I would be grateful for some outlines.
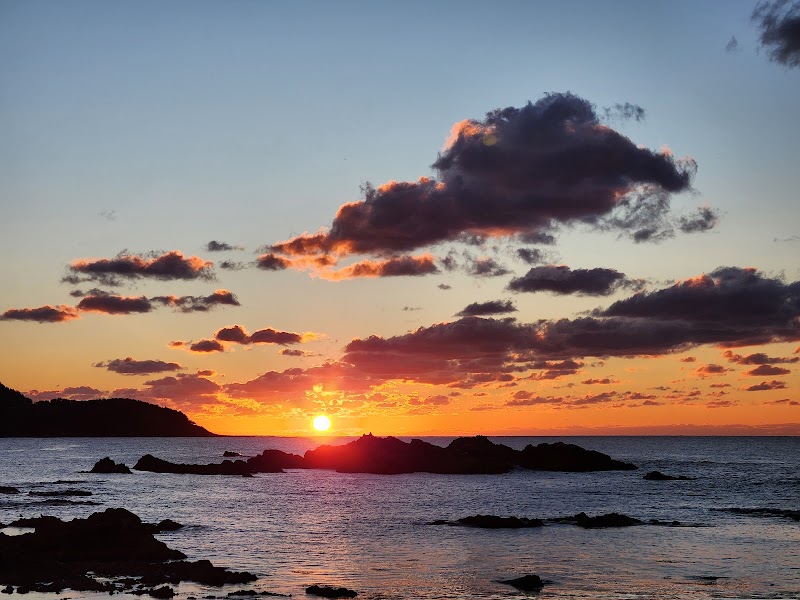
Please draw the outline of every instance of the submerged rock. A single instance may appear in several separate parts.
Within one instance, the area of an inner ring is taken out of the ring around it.
[[[131,469],[122,463],[116,463],[109,457],[105,457],[97,462],[89,472],[92,473],[98,473],[109,474],[113,473],[122,474],[131,474]]]
[[[544,583],[538,575],[532,574],[528,574],[518,578],[506,580],[497,580],[497,583],[508,585],[525,592],[532,592],[540,590],[544,587]]]
[[[20,490],[14,487],[8,486],[0,486],[0,494],[19,494]]]
[[[673,476],[662,473],[659,471],[651,471],[644,475],[643,478],[644,480],[653,481],[669,481],[676,480],[687,481],[694,480],[697,478],[685,476]]]
[[[339,587],[323,586],[315,584],[306,588],[305,593],[327,598],[354,598],[357,596],[357,592],[343,587]]]
[[[28,493],[33,496],[50,497],[84,497],[91,496],[93,493],[85,490],[71,489],[66,490],[46,491],[32,491]]]
[[[540,519],[532,519],[512,516],[508,517],[503,517],[492,515],[475,515],[458,519],[455,521],[438,520],[431,523],[433,525],[441,525],[460,526],[491,529],[512,529],[542,527],[545,523]]]
[[[619,513],[610,513],[593,517],[588,516],[586,513],[582,512],[573,516],[563,517],[552,520],[555,522],[576,525],[580,527],[589,529],[594,528],[611,528],[635,526],[645,524],[641,520]]]
[[[183,525],[177,522],[170,519],[165,519],[156,524],[146,523],[145,525],[151,533],[160,533],[172,531],[175,531],[184,527]]]
[[[221,463],[204,464],[192,464],[174,463],[146,454],[137,461],[133,468],[136,470],[162,473],[208,475],[247,475],[253,473],[253,469],[247,462],[239,460],[235,461],[226,460]]]
[[[158,586],[188,581],[217,586],[229,583],[244,583],[256,580],[256,576],[245,572],[230,572],[207,561],[185,561],[186,556],[153,537],[150,528],[131,512],[117,508],[93,514],[85,519],[65,521],[49,516],[17,520],[11,524],[18,527],[34,527],[36,532],[15,536],[0,535],[0,584],[11,585],[38,592],[57,592],[69,588],[75,591],[100,591],[105,592],[128,591],[150,593]]]

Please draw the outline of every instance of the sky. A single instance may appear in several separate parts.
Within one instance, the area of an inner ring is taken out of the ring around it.
[[[329,415],[333,433],[379,435],[800,434],[800,172],[797,167],[800,2],[757,4],[753,1],[663,2],[435,2],[76,1],[6,0],[0,4],[0,282],[0,381],[34,399],[131,397],[178,409],[215,433],[306,436],[315,415]]]

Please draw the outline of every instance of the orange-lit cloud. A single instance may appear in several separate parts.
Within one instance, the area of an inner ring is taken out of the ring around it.
[[[166,253],[147,255],[121,253],[112,259],[79,259],[72,262],[68,268],[69,273],[63,280],[70,283],[77,283],[85,281],[92,281],[106,285],[118,285],[123,279],[150,278],[161,280],[179,280],[213,279],[212,263],[195,256],[185,257],[180,251],[174,250]]]
[[[79,314],[73,307],[65,305],[46,305],[35,308],[31,308],[9,309],[0,315],[0,320],[7,320],[32,321],[40,323],[58,323],[80,318]]]

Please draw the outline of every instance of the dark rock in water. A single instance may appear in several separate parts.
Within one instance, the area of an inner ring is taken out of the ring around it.
[[[492,529],[512,529],[542,527],[545,523],[539,519],[531,519],[523,517],[503,517],[492,515],[475,515],[461,518],[455,521],[438,520],[431,523],[433,525],[445,525]]]
[[[666,481],[679,480],[684,481],[695,480],[696,478],[685,476],[673,476],[662,473],[658,471],[651,471],[644,475],[643,478],[644,480],[653,481]]]
[[[546,471],[575,472],[585,472],[615,470],[633,470],[638,469],[635,465],[616,460],[607,455],[597,451],[587,450],[577,445],[560,442],[550,444],[543,443],[536,446],[528,445],[522,450],[519,465],[528,469]]]
[[[248,597],[264,596],[273,597],[289,597],[288,595],[270,592],[267,591],[257,592],[254,590],[238,590],[240,591],[231,592],[227,594],[227,598]]]
[[[223,457],[239,457],[243,456],[239,453],[234,451],[224,451],[223,453]]]
[[[306,593],[322,597],[331,598],[355,598],[358,592],[342,587],[321,586],[315,584],[306,588]]]
[[[451,474],[494,474],[505,473],[517,467],[535,470],[581,472],[590,471],[637,469],[635,465],[615,460],[603,453],[587,450],[575,445],[562,443],[530,445],[520,452],[507,446],[494,443],[484,436],[456,438],[445,448],[416,439],[408,443],[393,437],[379,438],[369,434],[347,444],[336,446],[324,446],[305,452],[303,463],[298,463],[297,468],[312,468],[331,469],[341,472],[361,472],[381,474],[394,474],[420,472]]]
[[[582,512],[572,516],[553,519],[556,522],[576,525],[580,527],[589,529],[594,528],[610,528],[634,526],[645,524],[641,520],[618,513],[610,513],[593,517],[589,517],[586,513]]]
[[[17,536],[0,536],[0,583],[38,592],[57,592],[69,588],[77,592],[86,591],[114,592],[128,590],[150,592],[158,586],[188,581],[217,586],[254,581],[256,576],[243,572],[231,572],[205,561],[188,562],[182,552],[168,548],[163,542],[154,538],[148,527],[134,514],[124,509],[109,509],[84,518],[65,521],[49,516],[16,520],[12,525],[19,527],[35,527],[35,532]]]
[[[723,511],[738,514],[758,516],[769,517],[779,517],[788,518],[795,521],[800,521],[800,510],[775,509],[771,508],[734,508],[730,508],[718,509]]]
[[[173,463],[147,454],[138,460],[133,468],[137,470],[162,473],[206,475],[245,475],[253,473],[253,468],[247,462],[239,460],[235,461],[226,460],[218,464],[191,464]]]
[[[150,533],[159,533],[171,531],[175,531],[179,529],[183,528],[183,525],[177,522],[170,519],[165,519],[156,524],[144,523]]]
[[[153,589],[147,591],[147,594],[155,598],[162,599],[169,599],[175,597],[175,592],[171,587],[167,586],[162,587]]]
[[[52,497],[82,497],[91,496],[92,492],[74,489],[66,489],[68,490],[45,491],[32,491],[28,493],[33,496]]]
[[[12,594],[14,593],[14,589],[13,587],[9,585],[2,589],[2,593],[5,594]]]
[[[544,587],[544,583],[538,575],[533,574],[529,574],[518,578],[507,580],[498,580],[497,583],[508,585],[525,592],[532,592],[540,590]]]
[[[247,460],[247,463],[252,467],[255,472],[264,473],[270,473],[283,472],[283,469],[307,468],[303,457],[278,450],[272,449],[268,449],[260,454]]]
[[[19,494],[20,490],[14,487],[8,486],[0,486],[0,494]]]
[[[98,473],[109,474],[113,473],[124,474],[131,474],[131,469],[122,463],[116,463],[109,457],[105,457],[97,462],[90,471],[90,473]]]

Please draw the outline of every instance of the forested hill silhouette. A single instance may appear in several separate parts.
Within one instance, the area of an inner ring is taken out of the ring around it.
[[[192,422],[186,415],[179,411],[132,399],[118,398],[78,401],[62,399],[34,402],[19,392],[0,384],[0,437],[207,437],[216,435]]]

